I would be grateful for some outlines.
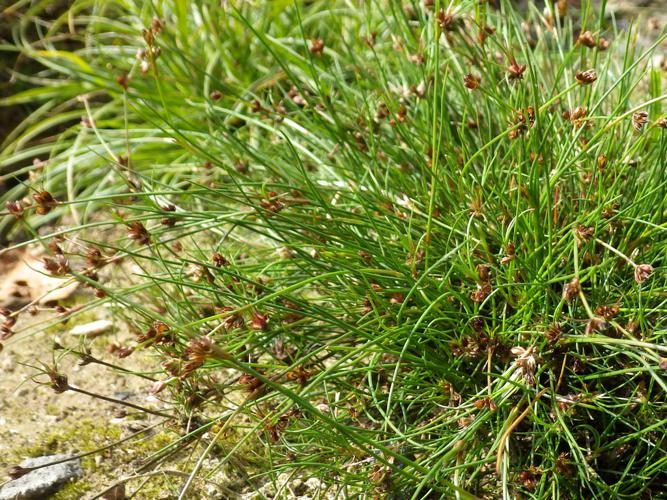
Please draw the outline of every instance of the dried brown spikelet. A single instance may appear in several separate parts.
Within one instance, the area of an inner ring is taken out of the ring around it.
[[[607,320],[611,319],[619,313],[620,309],[619,305],[614,304],[609,306],[605,305],[597,307],[594,311],[596,315],[600,316]]]
[[[480,79],[477,77],[471,74],[466,74],[463,78],[464,86],[469,89],[472,90],[479,88],[480,84]]]
[[[462,26],[463,26],[463,20],[450,11],[445,11],[444,9],[440,9],[437,16],[438,21],[440,28],[444,31],[451,31]]]
[[[182,377],[186,377],[204,364],[205,360],[209,357],[211,357],[214,351],[214,345],[209,337],[202,336],[191,339],[184,352],[187,361],[183,367],[181,374]]]
[[[562,295],[565,300],[569,302],[578,295],[581,289],[580,282],[578,278],[573,278],[563,289],[563,293]]]
[[[129,239],[136,241],[142,245],[146,245],[151,242],[151,238],[150,234],[145,227],[142,222],[138,221],[134,221],[128,224],[128,229],[127,233]]]
[[[577,45],[582,45],[589,48],[595,48],[597,45],[596,41],[591,31],[583,31],[578,37],[576,41]]]
[[[490,294],[492,291],[492,287],[490,283],[486,282],[482,283],[478,283],[475,291],[471,292],[470,296],[473,301],[479,303],[483,302]]]
[[[129,78],[127,74],[121,74],[117,76],[116,77],[116,82],[125,90],[127,90],[129,85]]]
[[[519,64],[514,60],[512,60],[507,70],[509,74],[509,78],[512,80],[519,80],[523,78],[523,75],[528,66]]]
[[[321,55],[323,52],[325,44],[324,43],[323,39],[318,38],[311,41],[310,47],[309,49],[311,53],[317,55]]]
[[[635,267],[634,274],[635,281],[639,284],[644,282],[649,279],[653,271],[653,267],[648,264],[640,264]]]
[[[562,334],[562,326],[556,322],[551,324],[545,332],[545,336],[550,344],[556,343],[560,338]]]
[[[230,262],[223,256],[220,253],[216,252],[212,255],[212,260],[216,266],[217,267],[225,267],[229,266]]]
[[[269,319],[268,315],[263,315],[257,312],[253,312],[251,321],[250,325],[252,329],[262,331],[266,330],[268,323]]]
[[[159,17],[154,16],[151,21],[151,31],[154,33],[160,33],[164,27],[164,22],[158,18]]]
[[[9,213],[17,218],[22,216],[24,213],[24,209],[23,205],[21,201],[7,201],[5,205],[6,208]]]
[[[69,389],[68,379],[66,375],[58,372],[54,369],[50,369],[46,372],[49,377],[50,383],[51,388],[57,393],[62,393],[68,391]]]
[[[480,44],[483,45],[487,37],[490,36],[494,35],[496,31],[496,28],[491,26],[486,25],[486,26],[481,27],[478,32],[478,39]]]
[[[36,213],[42,215],[48,214],[58,203],[49,192],[43,191],[33,194],[33,198],[38,205],[36,209]]]
[[[490,275],[490,269],[488,265],[484,264],[478,264],[476,267],[480,281],[486,282],[489,281]]]
[[[576,82],[582,85],[586,85],[591,84],[597,80],[597,75],[594,70],[590,69],[585,71],[577,71],[575,75]]]
[[[46,271],[55,276],[62,276],[70,272],[70,268],[69,263],[65,256],[61,254],[57,254],[52,258],[46,256],[43,260],[43,264]]]
[[[645,111],[640,111],[632,114],[632,124],[633,128],[637,131],[641,131],[644,127],[648,120],[648,113]]]
[[[597,165],[599,170],[604,170],[606,166],[608,161],[607,156],[603,153],[598,156],[597,161]]]

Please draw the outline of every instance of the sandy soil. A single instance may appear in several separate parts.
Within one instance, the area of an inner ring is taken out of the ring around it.
[[[104,401],[71,390],[59,395],[47,385],[38,384],[49,379],[38,371],[42,365],[57,366],[60,372],[67,374],[70,384],[85,390],[151,408],[160,408],[165,406],[150,393],[151,381],[134,376],[128,376],[93,362],[82,367],[78,356],[70,355],[58,360],[64,351],[52,351],[54,342],[73,349],[89,348],[94,356],[111,363],[117,363],[113,356],[107,353],[107,346],[112,343],[123,343],[128,335],[121,325],[93,339],[73,336],[69,331],[73,326],[103,318],[105,311],[86,312],[62,325],[47,327],[56,315],[52,304],[68,305],[86,301],[90,292],[80,289],[57,301],[47,300],[38,305],[39,311],[35,316],[23,312],[12,329],[18,333],[5,342],[0,357],[0,467],[6,469],[27,457],[61,453],[78,453],[87,452],[114,442],[162,420],[125,406]],[[85,478],[60,493],[59,498],[82,498],[104,489],[107,485],[127,474],[131,474],[142,458],[157,450],[170,440],[169,431],[155,429],[124,445],[84,460]],[[15,310],[21,304],[41,296],[44,289],[43,277],[24,263],[35,264],[25,254],[5,256],[0,262],[0,288],[10,289],[16,280],[29,283],[28,287],[20,283],[21,297],[3,297],[0,303]],[[155,364],[148,354],[137,353],[123,362],[123,367],[146,371],[154,369]],[[155,498],[153,490],[147,497],[140,494],[136,498]],[[165,499],[172,496],[165,490]]]

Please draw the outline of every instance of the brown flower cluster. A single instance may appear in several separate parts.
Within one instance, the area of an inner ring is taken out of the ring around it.
[[[575,79],[579,85],[586,85],[591,84],[597,80],[597,74],[594,70],[590,69],[585,71],[577,71],[575,75]]]
[[[508,136],[510,140],[514,140],[518,138],[530,127],[534,126],[535,122],[535,112],[533,106],[529,106],[524,110],[518,110],[512,119],[510,125],[511,130],[509,132]]]
[[[653,271],[653,267],[648,264],[640,264],[635,267],[634,274],[635,281],[639,284],[643,283],[650,278]]]
[[[67,274],[71,271],[68,260],[63,254],[59,253],[52,258],[48,257],[43,258],[43,263],[45,270],[54,276],[62,276]]]
[[[179,377],[184,378],[188,376],[193,372],[202,366],[207,359],[227,360],[231,357],[225,350],[218,346],[207,336],[201,336],[191,339],[183,354],[186,360],[182,368],[178,374]]]
[[[523,75],[527,68],[527,65],[518,64],[515,60],[511,60],[510,64],[507,70],[510,80],[519,80],[523,79]]]
[[[591,31],[583,31],[578,37],[576,42],[578,46],[579,45],[589,48],[597,48],[600,50],[605,50],[609,47],[609,42],[603,37],[599,37],[597,40]]]
[[[151,235],[141,221],[134,221],[129,223],[127,233],[129,239],[135,241],[141,245],[146,245],[150,244],[151,240]]]
[[[49,378],[49,384],[53,390],[57,393],[62,393],[68,391],[69,389],[68,379],[66,375],[58,372],[54,369],[48,369],[46,373]]]
[[[142,343],[170,344],[174,343],[173,331],[170,335],[170,327],[162,321],[156,320],[146,332],[137,337],[137,342]]]
[[[310,52],[315,55],[321,55],[323,52],[325,45],[324,41],[320,38],[311,41],[310,48]]]
[[[463,78],[464,86],[469,89],[472,90],[479,88],[481,82],[480,79],[472,74],[466,74]]]
[[[569,283],[564,286],[562,295],[564,299],[568,302],[570,302],[578,295],[581,290],[580,282],[578,278],[573,278]]]
[[[48,214],[58,203],[48,191],[42,191],[37,193],[33,194],[33,198],[38,205],[35,210],[37,214],[42,215]]]

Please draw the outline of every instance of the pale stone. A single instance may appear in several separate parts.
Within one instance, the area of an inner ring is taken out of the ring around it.
[[[103,334],[111,330],[113,326],[113,322],[108,320],[98,320],[85,324],[77,325],[70,330],[70,334],[78,336],[93,337]]]

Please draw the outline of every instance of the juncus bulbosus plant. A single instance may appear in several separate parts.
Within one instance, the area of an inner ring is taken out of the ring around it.
[[[663,112],[665,69],[653,52],[666,38],[660,32],[640,46],[634,29],[621,34],[604,15],[605,3],[582,2],[577,10],[560,1],[514,9],[511,2],[166,2],[74,2],[70,13],[42,27],[36,43],[20,36],[36,22],[33,14],[17,8],[16,38],[25,54],[45,65],[33,89],[5,101],[44,103],[3,145],[4,178],[29,174],[30,181],[7,191],[4,224],[33,232],[59,217],[64,226],[49,232],[60,241],[44,260],[47,272],[86,283],[97,295],[87,309],[110,302],[137,335],[135,343],[115,348],[121,359],[142,348],[156,352],[160,374],[151,388],[180,412],[216,424],[180,492],[186,497],[196,475],[210,475],[234,457],[234,451],[208,462],[216,440],[229,428],[243,428],[242,442],[261,441],[267,479],[292,469],[321,478],[331,495],[486,498],[608,496],[628,499],[664,493],[667,346],[665,342],[665,215],[667,136]]]

